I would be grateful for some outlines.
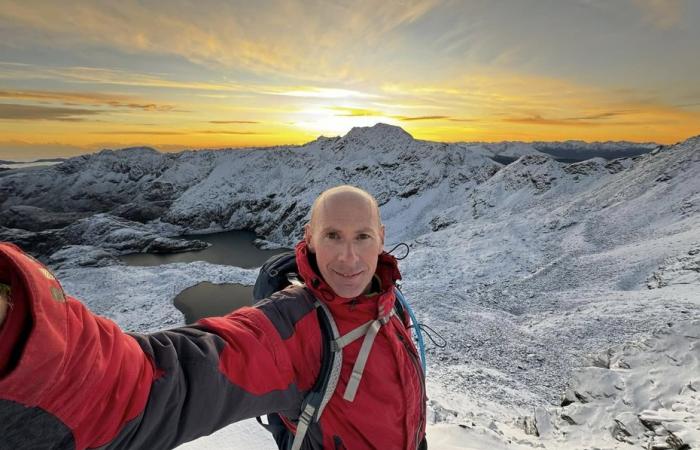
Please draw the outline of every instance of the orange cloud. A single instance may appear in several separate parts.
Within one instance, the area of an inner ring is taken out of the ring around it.
[[[99,110],[72,108],[54,107],[26,105],[20,104],[6,104],[2,103],[0,106],[0,119],[7,120],[49,120],[69,122],[73,122],[85,120],[83,116],[94,116],[103,112]]]
[[[243,120],[211,120],[213,121],[209,121],[209,123],[216,124],[257,124],[261,123],[257,121]]]
[[[452,120],[447,116],[434,115],[432,116],[392,116],[395,118],[402,121],[412,121],[433,120],[441,120],[445,119]]]

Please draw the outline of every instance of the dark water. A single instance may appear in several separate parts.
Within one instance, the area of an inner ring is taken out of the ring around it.
[[[124,255],[120,258],[129,266],[151,266],[179,262],[205,261],[216,264],[230,265],[245,268],[259,267],[272,256],[289,250],[290,249],[262,250],[256,247],[253,243],[256,236],[253,232],[242,230],[230,231],[210,234],[181,236],[180,239],[197,240],[203,241],[213,244],[209,247],[202,250],[164,254],[155,254],[139,253]]]
[[[252,302],[253,287],[239,284],[215,284],[207,282],[202,282],[181,292],[174,300],[174,306],[184,314],[186,323],[192,323],[204,317],[221,316],[225,315],[234,310],[244,306],[250,306]]]
[[[209,242],[211,246],[202,250],[168,254],[137,254],[125,255],[121,257],[126,264],[132,266],[153,266],[177,262],[184,262],[205,261],[216,264],[230,265],[245,268],[259,267],[272,256],[290,250],[288,249],[262,250],[253,245],[253,241],[256,237],[253,232],[239,230],[203,235],[191,235],[180,237],[184,239],[194,239]],[[252,304],[252,293],[253,287],[236,284],[213,284],[206,281],[184,290],[175,297],[174,304],[184,315],[187,323],[192,323],[201,318],[224,315],[238,308]]]

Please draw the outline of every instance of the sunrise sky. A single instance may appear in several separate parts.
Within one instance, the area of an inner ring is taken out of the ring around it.
[[[621,0],[289,1],[26,1],[0,1],[0,159],[26,159],[87,153],[103,148],[149,145],[162,150],[301,144],[320,136],[342,135],[352,127],[384,122],[401,126],[416,138],[441,141],[624,140],[672,143],[700,133],[700,0]]]

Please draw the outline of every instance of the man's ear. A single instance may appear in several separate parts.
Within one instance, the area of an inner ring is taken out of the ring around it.
[[[312,239],[310,222],[304,225],[304,240],[306,243],[307,247],[309,251],[313,252],[311,241]]]

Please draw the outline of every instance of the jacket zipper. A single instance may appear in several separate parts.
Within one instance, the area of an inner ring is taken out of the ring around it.
[[[418,360],[418,356],[411,347],[411,346],[406,343],[405,338],[399,331],[396,331],[397,336],[410,356],[410,358],[417,372],[421,387],[421,415],[415,436],[415,445],[417,450],[421,444],[420,435],[421,431],[423,428],[423,424],[426,414],[426,389],[423,370],[421,365]]]

